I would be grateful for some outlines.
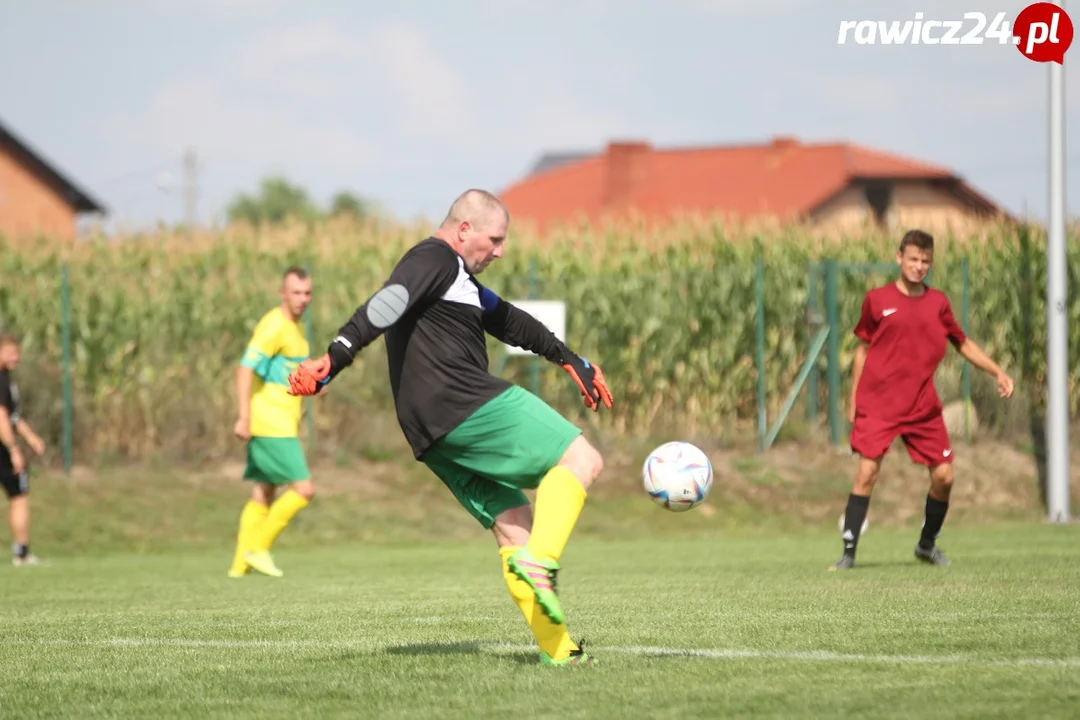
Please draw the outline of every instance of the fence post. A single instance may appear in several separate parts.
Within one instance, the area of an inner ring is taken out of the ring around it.
[[[755,354],[757,369],[758,429],[759,447],[762,452],[766,449],[767,423],[767,402],[765,360],[765,299],[763,253],[762,249],[759,244],[755,257],[755,293],[756,315],[756,350]]]
[[[68,264],[64,262],[61,269],[61,279],[62,325],[61,329],[62,353],[62,382],[63,386],[62,437],[63,455],[65,472],[70,475],[73,463],[73,417],[71,339],[71,313],[69,271]]]
[[[835,445],[840,445],[841,439],[839,341],[838,276],[837,262],[831,258],[824,262],[826,272],[825,283],[825,297],[827,321],[829,326],[827,371],[828,391],[828,418],[831,442]]]
[[[971,409],[971,372],[970,363],[965,359],[962,364],[961,389],[964,412],[964,426],[965,440],[970,443],[971,439],[970,419]],[[961,260],[962,288],[961,315],[962,328],[966,335],[970,331],[970,299],[969,262],[966,256]]]
[[[817,282],[818,266],[816,262],[810,261],[808,265],[808,278],[807,282],[808,294],[807,321],[808,329],[807,334],[808,350],[814,342],[815,329],[820,323],[817,305]],[[812,424],[817,423],[818,409],[817,405],[818,395],[818,371],[816,363],[807,377],[807,419]]]
[[[540,358],[534,354],[530,360],[530,380],[533,394],[540,398]],[[530,258],[529,265],[529,282],[528,299],[533,300],[538,299],[536,271],[536,261],[535,255]]]
[[[307,426],[308,444],[308,450],[309,456],[314,454],[315,438],[315,424],[314,417],[315,403],[313,398],[307,397],[305,400],[307,404],[306,422]],[[312,317],[314,298],[307,308],[305,314],[305,329],[309,348],[314,344],[314,333]],[[309,256],[305,267],[309,277],[313,277],[313,259]]]

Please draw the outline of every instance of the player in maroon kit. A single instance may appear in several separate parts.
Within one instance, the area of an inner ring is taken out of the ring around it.
[[[853,333],[861,340],[854,357],[852,394],[848,417],[852,424],[851,449],[860,456],[858,468],[846,509],[843,534],[844,554],[830,569],[854,568],[856,547],[884,456],[897,436],[901,437],[913,462],[928,466],[930,481],[921,536],[914,550],[917,559],[937,566],[950,563],[935,542],[946,516],[953,479],[953,451],[942,414],[942,405],[932,380],[950,342],[966,360],[996,379],[1000,397],[1011,397],[1014,381],[969,338],[956,322],[948,299],[943,292],[929,287],[923,282],[933,263],[933,237],[922,230],[911,230],[903,236],[896,258],[901,275],[896,281],[868,291],[864,299],[861,318]]]

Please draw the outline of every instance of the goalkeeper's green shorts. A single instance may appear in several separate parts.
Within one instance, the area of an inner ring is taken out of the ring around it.
[[[486,529],[490,529],[498,515],[507,510],[529,504],[523,490],[536,488],[550,469],[557,465],[571,443],[580,435],[581,431],[537,396],[518,386],[514,386],[483,405],[455,429],[435,443],[421,459],[443,482],[467,511]]]

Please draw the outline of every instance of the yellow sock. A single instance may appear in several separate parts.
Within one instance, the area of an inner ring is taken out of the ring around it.
[[[533,556],[539,559],[558,561],[567,543],[585,502],[586,496],[584,489],[571,471],[564,466],[556,466],[547,473],[537,488],[534,523],[528,546]]]
[[[232,568],[234,572],[241,573],[245,571],[247,567],[242,555],[250,549],[253,532],[265,521],[269,511],[267,506],[250,499],[245,505],[241,514],[237,539],[237,544]]]
[[[258,530],[253,536],[252,549],[257,552],[268,551],[281,533],[297,513],[309,504],[308,500],[293,490],[288,490],[277,499],[271,506],[267,517]]]
[[[554,659],[561,659],[568,656],[571,651],[577,649],[563,625],[554,625],[535,602],[535,596],[528,584],[518,578],[508,567],[507,558],[520,548],[514,547],[505,547],[500,549],[504,579],[514,600],[532,631],[540,649]]]

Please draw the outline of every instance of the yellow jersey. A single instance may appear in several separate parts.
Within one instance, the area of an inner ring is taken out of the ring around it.
[[[279,306],[264,315],[257,324],[240,364],[252,369],[254,374],[250,404],[251,434],[257,437],[297,437],[302,413],[302,397],[288,395],[288,376],[301,362],[309,357],[309,345],[300,324],[292,319]]]

